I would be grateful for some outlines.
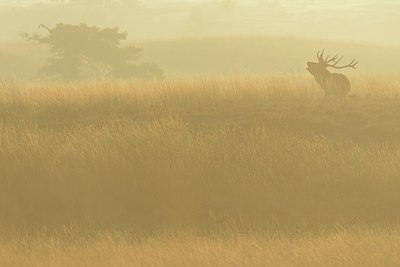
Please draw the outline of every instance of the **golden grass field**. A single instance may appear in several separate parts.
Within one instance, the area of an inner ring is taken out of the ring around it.
[[[317,234],[285,234],[260,232],[244,233],[228,232],[218,235],[206,235],[190,231],[177,232],[166,234],[154,234],[145,238],[135,236],[128,232],[116,232],[100,233],[84,237],[68,230],[52,235],[39,233],[34,236],[25,237],[19,234],[10,238],[1,238],[0,243],[0,265],[12,267],[18,266],[40,267],[44,266],[65,267],[73,266],[82,267],[92,266],[107,267],[154,266],[166,266],[170,267],[185,266],[277,266],[306,267],[314,266],[373,267],[379,266],[392,267],[398,266],[400,259],[400,231],[389,228],[369,229],[358,227],[349,230],[339,229],[333,232],[321,232]]]
[[[191,80],[170,80],[151,82],[96,81],[66,84],[54,83],[21,83],[3,80],[0,85],[0,245],[0,266],[398,266],[400,237],[398,228],[400,197],[400,118],[400,75],[360,75],[351,77],[353,88],[351,96],[343,100],[326,100],[313,80],[307,76],[276,76],[258,76],[202,77]]]

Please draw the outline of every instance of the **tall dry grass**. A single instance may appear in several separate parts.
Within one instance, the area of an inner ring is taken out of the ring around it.
[[[153,82],[133,82],[105,81],[65,84],[20,84],[7,81],[0,85],[0,213],[2,226],[35,225],[53,227],[75,222],[90,228],[127,228],[145,230],[186,227],[209,229],[232,223],[244,226],[262,226],[277,225],[291,227],[300,223],[312,227],[327,226],[346,221],[361,221],[369,224],[397,221],[400,198],[399,124],[400,100],[396,95],[400,88],[397,76],[353,77],[353,97],[342,101],[326,101],[311,78],[299,76],[237,76],[233,77],[205,77],[194,80],[184,80]]]
[[[34,267],[50,266],[54,267],[73,266],[119,267],[130,266],[200,266],[274,266],[297,267],[331,266],[372,267],[378,266],[393,267],[398,266],[400,259],[400,234],[398,228],[380,228],[372,229],[361,227],[355,227],[350,229],[339,229],[332,232],[321,232],[317,234],[303,234],[289,235],[285,234],[260,232],[238,233],[227,230],[225,234],[213,235],[206,235],[193,231],[183,231],[172,233],[163,233],[155,234],[145,237],[138,237],[128,232],[107,232],[84,236],[68,231],[63,231],[56,234],[37,233],[30,236],[18,234],[0,239],[0,266],[17,267],[25,266]]]

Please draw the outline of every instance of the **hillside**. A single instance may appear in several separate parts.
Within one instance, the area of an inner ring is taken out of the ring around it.
[[[398,73],[400,69],[398,63],[400,59],[400,48],[392,47],[382,47],[370,45],[362,45],[310,40],[304,39],[261,37],[218,37],[213,38],[192,38],[148,41],[138,41],[133,44],[143,48],[142,61],[154,62],[161,66],[166,72],[167,78],[192,77],[197,77],[208,74],[258,74],[277,73],[282,74],[293,73],[300,74],[305,73],[305,62],[316,60],[316,52],[324,48],[330,53],[339,53],[345,56],[344,60],[350,60],[356,56],[360,61],[359,70],[348,72],[351,74],[371,72],[389,72]],[[13,77],[24,80],[31,79],[46,59],[47,55],[46,48],[30,43],[20,43],[0,46],[0,77]]]

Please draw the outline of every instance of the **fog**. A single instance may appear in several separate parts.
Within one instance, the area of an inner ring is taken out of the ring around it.
[[[191,1],[163,0],[137,1],[133,0],[123,1],[112,0],[94,1],[87,0],[61,1],[35,1],[1,0],[1,16],[0,20],[3,26],[0,38],[4,40],[17,40],[19,31],[35,30],[39,23],[55,24],[56,22],[73,23],[85,22],[105,26],[113,26],[117,25],[130,32],[132,39],[159,38],[166,38],[188,36],[198,36],[244,34],[254,34],[302,37],[340,41],[378,43],[376,44],[400,44],[400,37],[398,26],[400,19],[398,13],[400,9],[400,2],[389,0],[339,0],[335,1],[293,0],[237,0]]]
[[[3,26],[0,35],[0,42],[4,44],[0,50],[0,55],[7,55],[7,59],[3,59],[0,65],[0,70],[14,76],[30,76],[38,64],[37,60],[44,60],[44,48],[22,54],[10,49],[22,44],[29,45],[20,38],[22,32],[32,33],[37,32],[44,34],[37,26],[42,23],[52,28],[58,23],[74,24],[85,23],[92,26],[105,27],[117,27],[129,33],[127,42],[140,45],[144,49],[143,56],[162,63],[171,76],[178,76],[187,72],[188,66],[179,69],[177,61],[165,58],[169,56],[164,47],[182,47],[182,43],[176,43],[177,40],[192,41],[190,50],[203,58],[208,56],[196,48],[196,41],[193,47],[193,39],[209,39],[207,45],[212,47],[214,41],[221,43],[223,38],[240,38],[241,47],[234,47],[229,43],[232,53],[227,55],[225,50],[211,52],[226,58],[230,58],[237,54],[244,58],[243,54],[254,54],[247,58],[241,67],[232,71],[256,69],[259,73],[286,70],[302,71],[306,57],[314,56],[317,49],[322,49],[324,44],[332,53],[351,54],[347,57],[363,57],[365,71],[398,71],[395,61],[399,58],[400,37],[398,25],[400,21],[398,14],[400,10],[400,2],[391,0],[338,0],[334,1],[322,0],[222,0],[206,1],[150,0],[146,1],[124,0],[30,0],[1,0],[0,5],[0,21]],[[256,67],[249,62],[254,59],[261,59],[254,52],[264,53],[263,48],[273,54],[279,53],[285,62],[284,66],[276,60],[273,65],[265,54],[262,59],[267,62],[265,68],[259,68],[259,62]],[[213,69],[214,63],[209,62],[198,68],[191,66],[191,74],[208,73],[232,68],[232,61]],[[22,66],[7,63],[7,68],[1,66],[13,59],[9,55],[15,55],[28,61]],[[286,40],[283,45],[294,57],[287,57],[283,49],[276,50],[280,45],[278,40]],[[21,67],[22,74],[16,74],[16,70]],[[244,52],[246,46],[252,51]],[[247,44],[242,42],[247,38]]]

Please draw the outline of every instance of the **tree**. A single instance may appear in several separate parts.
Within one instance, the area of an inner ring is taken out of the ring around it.
[[[23,34],[24,40],[34,40],[41,44],[49,45],[52,56],[42,68],[39,72],[39,76],[44,77],[57,78],[69,81],[82,79],[97,76],[123,78],[162,79],[164,72],[157,65],[149,63],[137,63],[141,49],[132,46],[120,47],[121,41],[126,40],[128,34],[125,32],[120,32],[118,28],[107,28],[101,29],[97,27],[91,27],[85,24],[75,25],[64,24],[60,23],[53,28],[50,28],[42,24],[38,26],[44,29],[49,33],[45,37],[38,34]]]

